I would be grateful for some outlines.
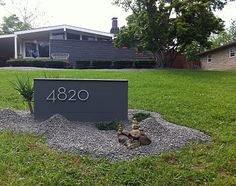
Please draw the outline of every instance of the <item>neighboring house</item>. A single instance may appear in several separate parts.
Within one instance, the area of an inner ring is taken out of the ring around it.
[[[109,33],[93,30],[77,27],[65,25],[46,27],[23,31],[19,31],[9,35],[0,35],[0,57],[9,59],[10,58],[27,58],[25,59],[36,58],[49,59],[68,58],[68,60],[73,67],[76,63],[76,61],[125,61],[146,60],[150,60],[151,56],[150,53],[145,52],[141,55],[136,53],[136,50],[124,48],[120,49],[114,47],[113,44],[114,34],[119,31],[117,24],[117,18],[112,18],[112,26],[111,33]]]
[[[220,47],[203,52],[199,54],[201,63],[202,69],[207,70],[225,70],[236,69],[236,41],[225,45],[220,46]]]

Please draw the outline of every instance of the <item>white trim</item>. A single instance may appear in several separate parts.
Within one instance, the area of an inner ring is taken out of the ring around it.
[[[94,34],[103,36],[112,37],[113,39],[114,35],[114,34],[109,33],[100,31],[78,27],[66,25],[58,25],[60,26],[55,26],[40,28],[38,28],[30,30],[20,31],[14,33],[16,34],[20,34],[18,35],[25,34],[40,32],[49,31],[55,30],[59,30],[61,29],[63,30],[68,29],[82,32]]]
[[[14,40],[14,47],[15,59],[19,58],[18,57],[18,52],[17,43],[18,45],[17,40],[17,35],[15,35]]]
[[[232,48],[229,48],[229,58],[234,58],[236,55],[236,49],[234,47],[230,47]],[[231,56],[231,50],[233,50],[234,54],[235,55]]]
[[[211,64],[213,60],[212,57],[212,55],[210,54],[208,55],[207,56],[207,64]],[[209,60],[209,59],[211,59],[210,63]],[[210,58],[208,57],[211,56]]]
[[[13,34],[9,34],[7,35],[0,35],[0,39],[9,38],[13,38],[17,35]]]
[[[67,30],[68,29],[64,28],[64,39],[67,40]]]

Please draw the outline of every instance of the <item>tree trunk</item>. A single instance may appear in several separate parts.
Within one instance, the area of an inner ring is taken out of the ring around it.
[[[32,115],[34,113],[32,105],[32,102],[31,101],[27,101],[30,112]]]
[[[169,50],[165,51],[153,52],[153,55],[155,59],[156,63],[159,68],[167,67],[171,68],[176,59],[176,58],[179,53],[174,51],[175,50],[167,51]]]

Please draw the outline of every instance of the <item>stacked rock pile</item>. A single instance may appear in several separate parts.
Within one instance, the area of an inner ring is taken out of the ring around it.
[[[118,139],[119,143],[123,144],[124,145],[129,149],[133,149],[139,147],[143,145],[149,145],[151,142],[151,140],[147,137],[142,129],[140,129],[140,126],[137,121],[136,118],[133,118],[132,123],[132,130],[129,132],[123,129],[123,128],[121,125],[118,131]]]

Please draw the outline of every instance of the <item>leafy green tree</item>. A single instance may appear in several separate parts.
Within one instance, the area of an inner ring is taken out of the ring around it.
[[[26,30],[32,28],[32,27],[29,23],[25,23],[19,20],[19,18],[14,14],[8,17],[4,17],[3,19],[3,23],[1,25],[1,30],[2,34],[11,34],[15,32],[16,31]]]
[[[198,42],[194,41],[191,44],[187,45],[184,51],[185,58],[187,62],[192,63],[190,62],[195,62],[200,60],[200,58],[198,54],[200,52],[201,48],[200,44]]]
[[[209,47],[210,45],[208,38],[213,33],[218,33],[223,30],[224,25],[222,19],[218,18],[214,15],[213,11],[217,9],[222,9],[227,2],[227,0],[185,0],[114,0],[113,3],[124,8],[126,10],[132,10],[132,15],[127,18],[128,22],[126,27],[122,27],[115,40],[115,45],[118,47],[128,46],[126,47],[138,47],[142,49],[151,51],[158,64],[162,67],[169,66],[173,63],[178,53],[184,52],[186,48],[194,42],[195,42],[204,47]]]
[[[236,20],[234,20],[233,22],[232,20],[230,27],[226,29],[226,30],[222,32],[217,35],[214,35],[210,37],[210,42],[212,43],[211,48],[216,48],[220,46],[231,42],[236,41]]]

